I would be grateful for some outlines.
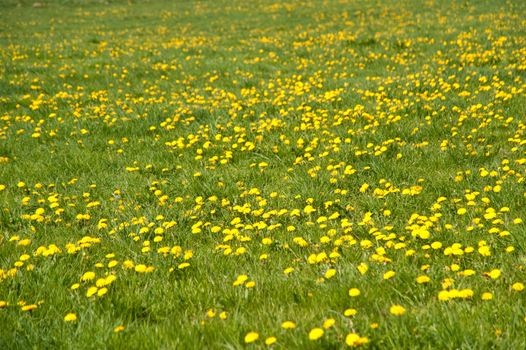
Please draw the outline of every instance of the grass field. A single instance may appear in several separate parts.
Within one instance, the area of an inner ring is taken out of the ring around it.
[[[1,0],[0,33],[0,348],[139,349],[229,349],[248,348],[303,349],[359,347],[377,349],[525,349],[526,337],[526,1],[371,0],[309,1],[161,1]]]

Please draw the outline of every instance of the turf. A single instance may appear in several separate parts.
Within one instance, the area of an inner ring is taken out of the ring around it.
[[[4,0],[0,2],[0,322],[0,349],[58,348],[73,349],[220,348],[335,349],[353,346],[375,349],[526,349],[525,269],[526,265],[526,186],[526,1],[371,0],[312,1],[184,1]]]

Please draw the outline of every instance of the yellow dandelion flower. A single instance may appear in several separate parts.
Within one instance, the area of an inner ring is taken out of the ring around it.
[[[495,269],[491,270],[491,271],[487,273],[487,277],[488,276],[493,279],[498,279],[501,275],[501,271],[498,269]]]
[[[293,329],[297,326],[296,325],[294,322],[290,321],[286,321],[282,323],[281,327],[285,329]]]
[[[30,311],[35,310],[38,306],[35,304],[31,304],[29,305],[25,305],[21,307],[21,310],[24,311]]]
[[[147,271],[147,266],[143,264],[138,264],[140,265],[136,265],[134,269],[135,269],[136,272],[143,273]]]
[[[363,263],[360,263],[357,267],[357,268],[360,273],[360,274],[364,275],[368,270],[368,268],[367,264]]]
[[[485,301],[492,300],[493,298],[493,294],[490,292],[485,292],[481,295],[481,299]]]
[[[328,319],[326,319],[323,323],[322,327],[325,329],[327,329],[333,326],[336,322],[334,319],[330,318]]]
[[[396,275],[395,271],[389,271],[385,273],[384,272],[383,279],[386,280],[390,279]]]
[[[321,328],[313,328],[309,333],[309,339],[315,341],[313,340],[317,340],[323,336],[324,332],[325,331]]]
[[[524,284],[519,282],[517,282],[512,285],[512,289],[515,291],[520,291],[524,290]]]
[[[359,289],[357,288],[350,288],[348,294],[352,297],[356,297],[360,295],[361,293]]]
[[[369,342],[369,339],[366,337],[362,337],[359,335],[355,333],[350,333],[346,336],[345,341],[345,342],[348,346],[353,347],[355,347],[360,346]]]
[[[353,308],[349,308],[344,311],[344,316],[349,317],[353,316],[357,314],[357,310]]]
[[[416,280],[418,284],[422,284],[430,282],[430,277],[426,275],[421,275],[417,277]]]
[[[93,296],[96,292],[97,294],[98,288],[95,286],[93,286],[89,288],[88,289],[86,293],[86,296],[89,297]]]
[[[395,315],[396,316],[400,316],[404,314],[405,314],[406,310],[404,307],[398,304],[394,304],[396,305],[392,305],[389,310],[391,314]]]
[[[255,332],[250,332],[246,334],[244,339],[245,343],[250,343],[254,342],[259,339],[259,334]]]
[[[82,277],[81,276],[81,281],[89,281],[94,279],[96,275],[95,274],[95,273],[91,271],[87,271],[89,272],[84,273]]]
[[[64,320],[64,321],[71,322],[76,321],[77,319],[77,317],[75,313],[69,313],[65,315]]]
[[[330,269],[326,271],[324,276],[325,276],[326,279],[329,279],[336,275],[336,270],[334,269]]]
[[[277,338],[272,336],[267,338],[266,337],[265,344],[267,345],[271,345],[275,343],[276,343],[277,339]]]

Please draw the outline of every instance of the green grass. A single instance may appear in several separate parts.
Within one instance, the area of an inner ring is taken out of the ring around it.
[[[526,347],[526,308],[522,286],[526,261],[525,195],[526,149],[526,4],[522,1],[281,1],[108,1],[48,0],[35,7],[33,0],[5,0],[0,3],[0,225],[0,349],[53,348],[185,348],[263,348],[269,337],[277,338],[271,348],[344,348],[350,332],[368,338],[363,347],[374,349],[520,349]],[[115,276],[105,291],[104,295],[87,296],[88,289],[109,276]],[[327,327],[317,341],[308,338],[312,329]],[[392,305],[401,305],[406,311],[398,316],[389,312]],[[255,331],[260,338],[247,344],[245,336]],[[96,272],[93,280],[81,281],[85,272]],[[283,329],[284,321],[294,321],[295,329]],[[248,275],[244,283],[233,285],[239,275]],[[350,297],[349,289],[359,288],[360,296]],[[429,276],[429,283],[416,282],[421,275]],[[70,312],[77,316],[74,322],[63,319]],[[363,275],[357,268],[365,263],[369,269]],[[344,315],[348,308],[356,309],[356,315]],[[396,273],[390,280],[383,277],[390,270]],[[483,300],[483,293],[491,293],[492,300]],[[334,268],[333,278],[324,274]]]

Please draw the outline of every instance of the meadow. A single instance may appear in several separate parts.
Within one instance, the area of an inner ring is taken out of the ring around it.
[[[373,349],[525,349],[526,337],[526,2],[519,0],[381,0],[188,1],[2,0],[0,30],[0,349],[336,349],[354,347]]]

